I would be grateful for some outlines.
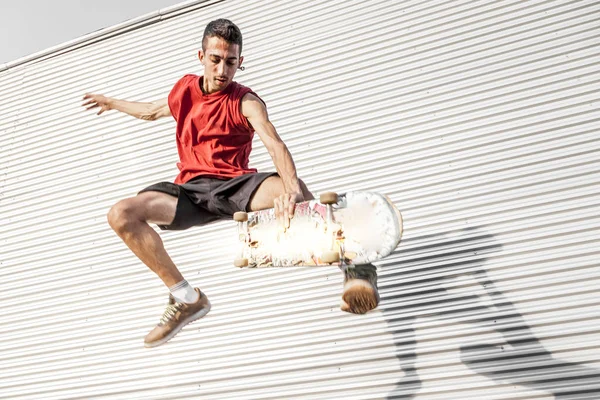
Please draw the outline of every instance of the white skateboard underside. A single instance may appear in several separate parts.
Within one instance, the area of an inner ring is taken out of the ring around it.
[[[284,231],[276,220],[272,209],[250,213],[247,224],[249,238],[240,235],[240,251],[237,257],[248,259],[248,267],[271,267],[329,265],[320,260],[324,252],[339,252],[345,264],[364,264],[381,259],[391,253],[398,245],[402,232],[402,221],[400,213],[387,197],[377,193],[360,191],[339,196],[338,203],[333,205],[333,225],[326,222],[326,207],[315,200],[298,204],[294,217],[290,222],[290,228]]]

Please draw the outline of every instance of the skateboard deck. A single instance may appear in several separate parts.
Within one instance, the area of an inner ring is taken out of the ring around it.
[[[399,244],[402,233],[402,215],[387,196],[375,192],[356,191],[338,195],[331,192],[322,194],[319,199],[298,203],[288,229],[284,230],[277,220],[274,209],[268,209],[249,213],[241,212],[235,214],[234,219],[238,224],[239,247],[233,264],[240,267],[338,266],[369,263],[381,259],[391,253]]]

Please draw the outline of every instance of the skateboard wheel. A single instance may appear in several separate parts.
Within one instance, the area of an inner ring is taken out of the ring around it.
[[[248,259],[246,258],[238,258],[234,260],[234,266],[239,268],[246,267],[249,265]]]
[[[237,212],[235,212],[233,216],[234,221],[239,222],[244,222],[248,220],[248,213],[241,211]]]
[[[340,258],[339,252],[333,251],[326,251],[322,253],[321,257],[320,257],[322,262],[330,264],[334,263],[339,262]]]
[[[320,195],[320,203],[325,205],[332,204],[336,204],[338,201],[338,197],[337,193],[333,192],[325,192],[321,194]]]

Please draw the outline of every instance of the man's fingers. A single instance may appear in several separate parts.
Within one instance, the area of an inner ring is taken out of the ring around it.
[[[293,218],[295,207],[295,199],[292,197],[290,197],[290,198],[287,209],[290,218]]]
[[[274,201],[274,205],[275,215],[278,222],[279,223],[281,224],[281,207],[280,200],[279,198],[275,198]]]
[[[275,207],[275,211],[277,218],[278,223],[285,231],[289,226],[288,202],[289,198],[285,195],[282,195],[274,200]]]
[[[99,106],[98,104],[94,104],[90,106],[85,109],[88,110],[99,107]]]
[[[290,218],[288,210],[288,208],[285,204],[284,206],[283,217],[283,221],[284,225],[283,225],[286,229],[289,228],[289,222]]]
[[[292,194],[282,194],[282,195],[274,199],[274,206],[276,218],[279,225],[285,229],[288,229],[290,226],[290,222],[294,215],[296,202],[296,196]]]
[[[287,195],[286,198],[287,202],[286,207],[287,220],[286,218],[288,228],[290,226],[290,222],[293,217],[294,217],[295,211],[296,199],[295,195]]]

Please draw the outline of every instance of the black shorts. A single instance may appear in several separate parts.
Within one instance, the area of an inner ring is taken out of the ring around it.
[[[230,179],[221,179],[202,177],[197,177],[181,185],[169,182],[161,182],[150,186],[138,192],[156,191],[166,193],[178,198],[175,217],[171,225],[158,225],[162,230],[184,230],[194,226],[207,224],[222,219],[232,219],[233,214],[238,211],[248,211],[250,199],[260,185],[267,177],[278,175],[274,173],[250,173]]]

